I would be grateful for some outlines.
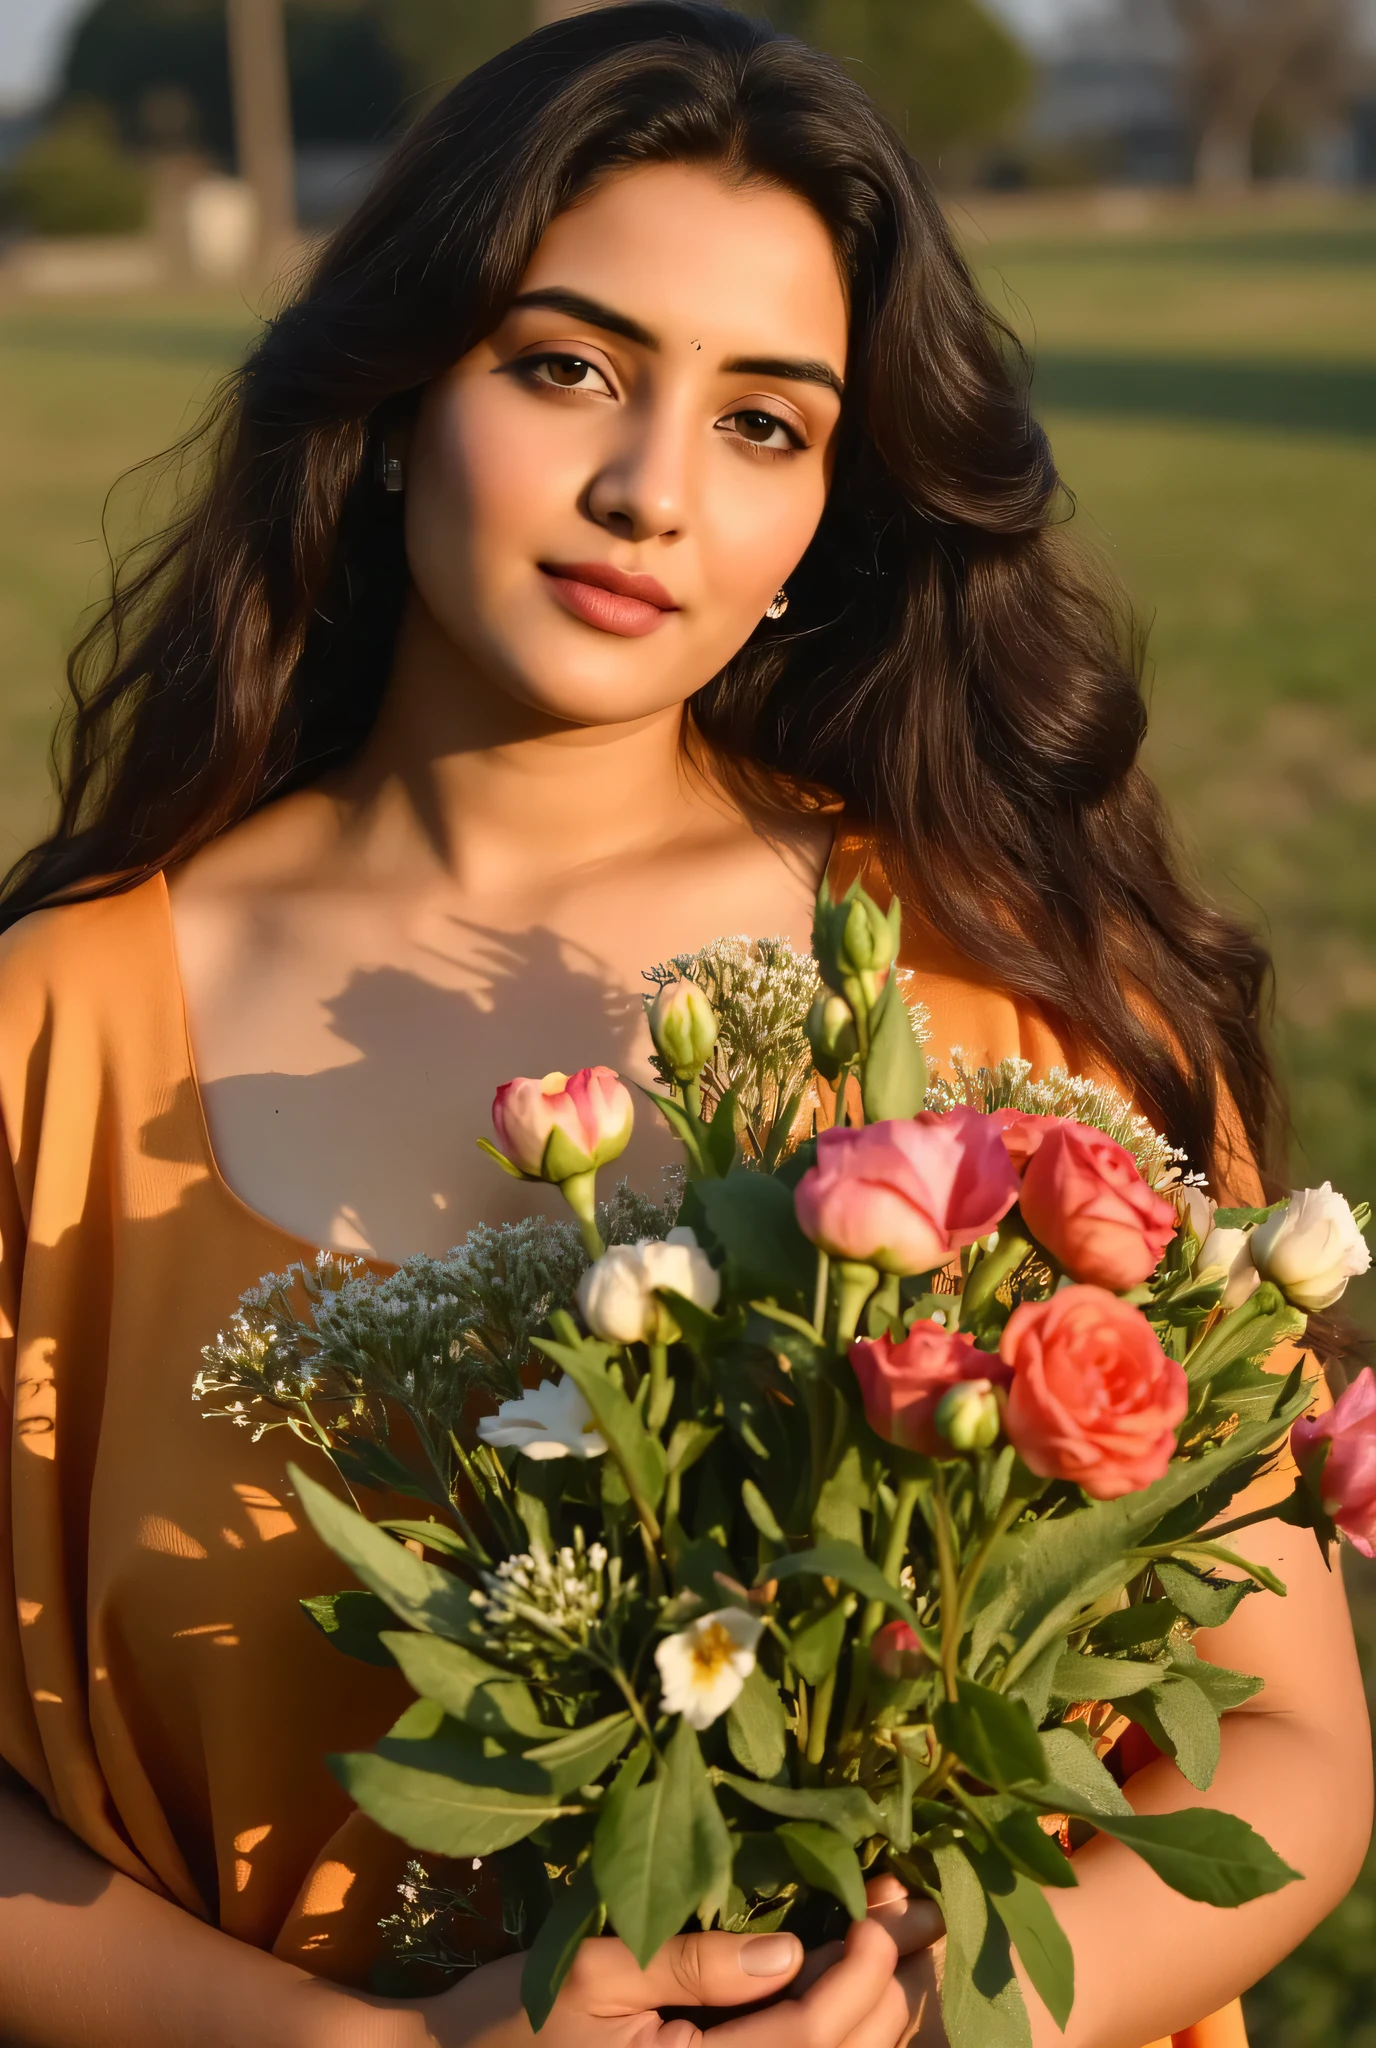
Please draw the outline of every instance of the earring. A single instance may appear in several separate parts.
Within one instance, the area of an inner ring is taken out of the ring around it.
[[[773,621],[781,619],[788,610],[789,598],[785,588],[781,586],[774,598],[766,609],[765,617]]]
[[[400,493],[404,488],[404,475],[401,457],[390,451],[384,442],[378,451],[377,466],[377,479],[384,492],[391,494]]]

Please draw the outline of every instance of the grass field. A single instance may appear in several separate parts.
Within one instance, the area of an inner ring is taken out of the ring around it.
[[[1038,400],[1085,530],[1111,557],[1150,626],[1151,758],[1207,884],[1268,931],[1279,969],[1278,1041],[1294,1095],[1297,1181],[1331,1178],[1351,1196],[1376,1200],[1376,688],[1376,205],[1338,202],[1202,218],[1176,206],[1111,233],[1086,209],[987,202],[959,209],[958,222],[993,300],[1036,351]],[[0,303],[0,795],[0,859],[7,863],[40,828],[48,807],[45,754],[74,623],[103,581],[102,506],[114,477],[179,434],[253,329],[251,310],[233,299]],[[1248,2001],[1256,2048],[1376,2048],[1376,1865],[1345,1907]],[[109,523],[116,540],[137,526],[145,486],[135,477],[113,496]],[[1376,1571],[1350,1577],[1366,1640],[1376,1646]],[[1376,1284],[1349,1297],[1361,1320],[1376,1328]]]

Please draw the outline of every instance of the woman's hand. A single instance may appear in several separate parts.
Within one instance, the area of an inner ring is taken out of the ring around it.
[[[870,1922],[884,1927],[899,1951],[894,1983],[903,1993],[906,2011],[897,2039],[897,2048],[949,2048],[940,2010],[940,1979],[945,1947],[944,1923],[938,1907],[927,1897],[909,1894],[896,1877],[887,1874],[866,1883]],[[820,1979],[842,1957],[842,1945],[838,1941],[811,1953],[790,1988],[792,1998]]]
[[[605,1937],[584,1942],[547,2023],[536,2038],[519,2005],[520,1956],[486,1966],[425,2005],[434,2048],[527,2048],[538,2039],[541,2048],[697,2048],[707,2037],[691,2019],[662,2017],[662,2010],[730,2008],[777,2000],[793,1986],[805,1959],[801,1943],[792,1934],[738,1936],[715,1932],[676,1937],[641,1971],[623,1942]],[[851,1926],[845,1941],[827,1951],[829,1966],[813,1973],[801,1994],[713,2026],[710,2048],[896,2048],[910,2034],[909,1999],[896,1977],[898,1946],[877,1917]]]

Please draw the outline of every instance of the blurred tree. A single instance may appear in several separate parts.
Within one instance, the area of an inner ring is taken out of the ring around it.
[[[371,141],[390,132],[422,101],[525,33],[540,10],[540,0],[287,0],[286,17],[293,120],[297,143]],[[1029,61],[1014,38],[975,0],[765,0],[748,11],[766,12],[778,25],[837,55],[877,97],[916,150],[927,154],[991,133],[1024,96],[1032,78]],[[193,117],[194,134],[181,137],[226,158],[233,152],[224,0],[95,0],[71,39],[62,82],[64,94],[96,98],[114,111],[126,141],[156,144],[173,94]]]
[[[1196,133],[1195,178],[1199,186],[1216,189],[1236,188],[1252,182],[1255,137],[1261,117],[1287,109],[1319,121],[1346,103],[1353,89],[1356,30],[1352,0],[1173,0],[1174,14],[1184,35]]]
[[[774,23],[840,58],[889,115],[915,153],[929,159],[950,145],[981,140],[995,133],[1026,97],[1032,83],[1032,62],[1011,33],[976,0],[768,0],[764,10]]]
[[[144,224],[149,200],[142,165],[123,148],[115,121],[104,107],[74,103],[21,154],[0,180],[0,220],[38,234],[55,236],[136,231]]]

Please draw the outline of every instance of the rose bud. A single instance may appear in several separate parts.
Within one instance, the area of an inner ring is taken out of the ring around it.
[[[934,1422],[935,1432],[957,1451],[971,1452],[990,1448],[998,1438],[1002,1419],[1001,1403],[991,1379],[985,1378],[967,1381],[950,1388],[936,1407]]]
[[[946,1330],[933,1321],[917,1320],[900,1343],[887,1336],[853,1342],[848,1353],[859,1386],[869,1427],[886,1442],[933,1457],[946,1455],[950,1447],[937,1430],[937,1413],[947,1395],[962,1382],[976,1382],[989,1390],[994,1380],[1006,1385],[1011,1375],[1000,1359],[978,1350],[970,1336]]]
[[[1224,1280],[1222,1306],[1230,1310],[1241,1306],[1262,1283],[1252,1259],[1250,1230],[1228,1227],[1212,1227],[1203,1242],[1193,1267],[1193,1276],[1197,1281]]]
[[[1173,1192],[1179,1208],[1182,1222],[1188,1225],[1201,1246],[1206,1241],[1214,1227],[1213,1221],[1218,1204],[1198,1186],[1184,1185],[1175,1187]]]
[[[646,1002],[649,1031],[656,1050],[681,1087],[696,1079],[716,1044],[719,1027],[716,1011],[704,992],[691,981],[679,980],[662,985],[653,999]]]
[[[1102,1288],[1082,1285],[1060,1289],[1050,1300],[1016,1307],[1003,1332],[999,1353],[1014,1373],[1005,1411],[1006,1433],[1026,1465],[1039,1476],[1074,1481],[1095,1499],[1114,1499],[1145,1487],[1163,1475],[1176,1448],[1176,1430],[1187,1408],[1188,1392],[1184,1369],[1164,1353],[1151,1327],[1139,1311]]]
[[[1366,1272],[1371,1265],[1371,1254],[1348,1202],[1326,1182],[1321,1188],[1296,1191],[1276,1213],[1257,1226],[1252,1234],[1251,1257],[1260,1275],[1278,1286],[1292,1305],[1306,1312],[1324,1311],[1342,1296],[1350,1279]]]
[[[847,1000],[853,1009],[867,1019],[888,979],[898,948],[897,909],[886,915],[865,891],[855,884],[839,902],[833,902],[825,881],[814,914],[813,950],[824,984]]]
[[[828,1081],[834,1083],[843,1069],[857,1059],[858,1043],[853,1012],[843,997],[834,993],[823,993],[817,998],[808,1014],[805,1029],[816,1069]]]
[[[1155,1269],[1179,1225],[1175,1206],[1155,1193],[1146,1183],[1130,1153],[1102,1132],[1065,1120],[1046,1133],[1027,1163],[1019,1196],[1022,1215],[1033,1237],[1076,1280],[1123,1293],[1145,1281]]]
[[[492,1108],[492,1122],[503,1151],[498,1157],[521,1177],[558,1184],[591,1171],[619,1156],[630,1139],[634,1108],[628,1091],[613,1070],[599,1065],[570,1075],[555,1071],[539,1079],[519,1077],[498,1088]]]
[[[666,1306],[659,1300],[656,1289],[669,1289],[707,1311],[715,1308],[720,1296],[721,1278],[689,1228],[677,1228],[664,1241],[642,1240],[633,1246],[614,1245],[585,1272],[578,1288],[579,1305],[591,1333],[608,1342],[626,1344],[637,1342],[672,1343],[682,1334]]]
[[[1376,1557],[1376,1377],[1369,1366],[1362,1371],[1328,1412],[1318,1417],[1301,1417],[1292,1428],[1290,1442],[1298,1467],[1323,1511],[1367,1558]]]
[[[931,1662],[918,1637],[906,1622],[896,1618],[881,1626],[870,1642],[870,1657],[875,1669],[884,1677],[892,1681],[919,1679],[931,1668]]]
[[[819,1133],[816,1165],[802,1177],[794,1194],[797,1217],[805,1236],[834,1258],[869,1264],[891,1274],[920,1274],[946,1264],[957,1250],[990,1233],[1017,1198],[1018,1181],[996,1127],[976,1110],[960,1109],[880,1122],[857,1129],[832,1128]]]

